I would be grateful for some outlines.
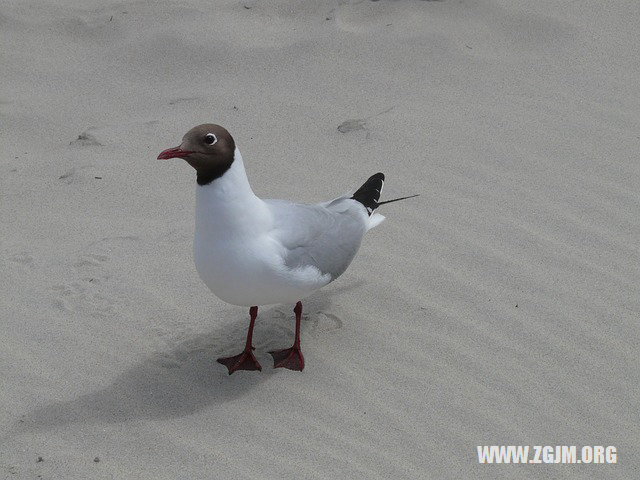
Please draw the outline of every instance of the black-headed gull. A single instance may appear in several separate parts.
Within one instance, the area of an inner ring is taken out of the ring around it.
[[[237,370],[262,370],[253,353],[252,337],[258,306],[285,303],[295,303],[296,327],[294,344],[290,348],[270,352],[274,359],[274,366],[302,371],[305,365],[300,346],[301,299],[339,277],[348,267],[358,250],[365,233],[385,218],[374,211],[379,205],[402,199],[378,202],[384,179],[383,173],[374,174],[353,194],[342,196],[327,202],[311,205],[293,203],[283,200],[262,200],[255,195],[248,182],[241,154],[229,132],[217,124],[203,124],[188,130],[178,147],[164,150],[157,159],[183,158],[197,171],[194,253],[195,266],[202,280],[217,297],[231,304],[250,307],[250,323],[244,350],[238,355],[217,359],[231,374]]]

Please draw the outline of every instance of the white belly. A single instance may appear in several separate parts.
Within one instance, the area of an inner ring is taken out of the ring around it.
[[[243,306],[253,306],[283,303],[294,303],[326,284],[330,279],[312,267],[292,270],[285,267],[278,252],[278,246],[268,239],[256,238],[239,244],[234,242],[214,242],[197,234],[194,243],[194,259],[197,271],[202,280],[216,296],[227,303]]]
[[[256,197],[251,190],[245,175],[241,156],[236,148],[234,161],[231,167],[222,177],[207,185],[196,187],[196,225],[194,241],[194,261],[200,277],[212,292],[223,301],[240,306],[255,306],[282,303],[294,303],[330,281],[330,275],[323,275],[316,267],[308,267],[291,270],[284,265],[282,245],[270,237],[273,221],[270,211],[264,202]]]

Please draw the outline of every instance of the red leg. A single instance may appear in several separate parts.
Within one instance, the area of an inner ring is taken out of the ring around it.
[[[250,308],[250,323],[246,340],[245,349],[239,354],[234,356],[217,358],[217,361],[227,367],[230,375],[238,370],[261,370],[261,367],[252,352],[254,348],[252,345],[252,338],[255,320],[257,316],[258,310],[257,305]]]
[[[278,368],[281,367],[293,370],[302,371],[304,368],[304,358],[301,351],[300,344],[300,328],[302,309],[302,305],[299,300],[294,308],[294,312],[296,316],[296,327],[295,338],[293,346],[287,349],[273,351],[269,352],[274,359],[274,368]]]

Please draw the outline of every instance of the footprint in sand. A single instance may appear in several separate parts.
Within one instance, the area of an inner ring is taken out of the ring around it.
[[[367,121],[373,118],[387,113],[392,110],[396,106],[392,106],[382,111],[364,118],[365,119],[350,119],[346,120],[340,124],[337,128],[339,132],[344,134],[356,131],[366,131],[366,138],[370,138],[370,131],[367,126]]]
[[[308,326],[306,331],[313,336],[320,336],[327,333],[333,332],[342,328],[343,322],[339,317],[331,313],[323,312],[319,311],[310,315],[308,321]]]
[[[69,145],[76,146],[84,147],[89,146],[102,146],[103,144],[99,142],[96,136],[88,132],[93,128],[90,128],[79,134],[77,138],[69,143]]]
[[[91,277],[86,277],[83,280],[66,284],[57,284],[51,288],[57,293],[57,297],[54,301],[55,306],[68,313],[79,312],[94,316],[103,317],[110,317],[116,313],[115,307],[117,303],[109,296],[105,295],[99,291],[99,284],[100,282]]]
[[[349,119],[341,123],[337,128],[340,133],[348,133],[354,131],[363,130],[367,130],[366,125],[366,121],[363,119]]]
[[[76,271],[76,280],[71,282],[53,285],[52,289],[56,294],[55,305],[67,313],[79,312],[90,315],[102,317],[107,317],[115,314],[116,301],[109,295],[105,294],[104,282],[110,279],[112,275],[103,267],[110,258],[106,255],[95,253],[87,253],[78,256],[72,264]]]
[[[79,268],[90,266],[101,266],[101,264],[107,261],[108,257],[104,255],[94,254],[86,254],[81,256],[80,256],[79,260],[74,263],[74,267]]]
[[[20,252],[10,256],[9,259],[10,261],[21,264],[27,266],[29,266],[33,264],[33,257],[27,252]]]

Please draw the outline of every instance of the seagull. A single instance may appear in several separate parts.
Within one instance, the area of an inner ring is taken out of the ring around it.
[[[347,268],[358,251],[364,234],[383,221],[385,217],[373,211],[380,205],[416,196],[405,197],[379,202],[385,176],[381,173],[374,174],[354,193],[321,203],[308,205],[283,200],[261,199],[254,194],[249,183],[241,154],[233,138],[224,127],[214,124],[203,124],[188,130],[178,147],[166,149],[159,154],[158,159],[182,158],[195,169],[197,182],[195,214],[194,261],[198,274],[213,294],[225,302],[249,308],[250,321],[244,349],[239,355],[219,358],[218,362],[227,367],[229,375],[239,370],[262,370],[253,353],[253,330],[259,306],[278,304],[295,304],[295,339],[292,347],[269,352],[274,360],[274,367],[302,371],[305,365],[300,343],[301,299],[338,278]]]

